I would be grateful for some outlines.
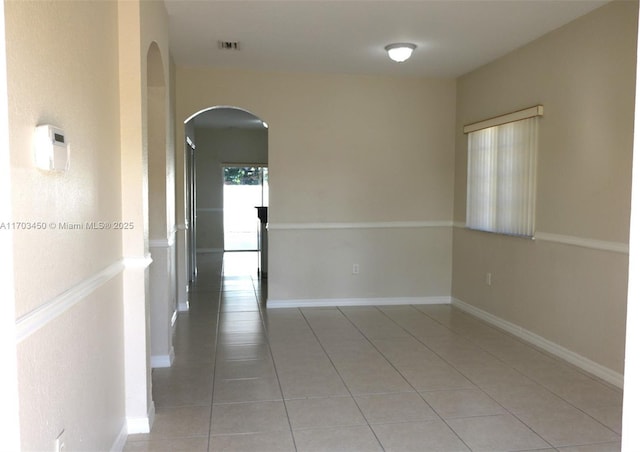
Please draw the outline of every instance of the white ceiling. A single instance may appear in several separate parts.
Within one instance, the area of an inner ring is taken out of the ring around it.
[[[177,65],[293,72],[317,72],[432,77],[457,77],[489,62],[608,2],[601,0],[355,0],[348,1],[332,0],[247,1],[187,0],[164,0],[169,14],[170,46],[173,58]],[[383,46],[394,42],[412,42],[418,46],[412,58],[404,63],[395,63],[387,58]],[[240,42],[240,51],[218,49],[218,40]]]

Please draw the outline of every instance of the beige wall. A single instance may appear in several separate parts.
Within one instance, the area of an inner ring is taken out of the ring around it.
[[[426,297],[448,295],[450,285],[450,230],[431,223],[452,221],[455,84],[453,80],[376,77],[344,75],[260,73],[178,67],[176,72],[177,110],[177,136],[185,131],[180,123],[199,110],[218,105],[236,106],[250,111],[269,123],[270,209],[270,235],[269,298],[273,300],[302,299],[368,298],[372,294],[367,284],[377,275],[385,274],[390,287],[401,288],[397,293],[389,290],[372,296]],[[440,243],[426,258],[391,261],[385,257],[387,251],[423,247],[432,242]],[[365,241],[344,241],[342,232],[326,228],[327,223],[338,223],[352,233],[386,225],[385,234],[364,234]],[[317,255],[318,250],[329,250],[343,246],[342,253]],[[355,277],[351,274],[353,262],[361,265],[361,274]],[[298,239],[311,231],[302,228],[310,225],[316,228],[312,237]],[[328,279],[329,275],[337,276],[350,287]],[[419,283],[413,276],[414,272],[421,274]]]
[[[635,48],[637,32],[637,4],[633,2],[613,2],[458,80],[455,183],[455,221],[464,222],[466,197],[466,138],[462,133],[462,125],[537,104],[544,104],[544,118],[540,121],[536,221],[538,240],[533,241],[470,231],[458,227],[454,231],[452,292],[454,297],[530,331],[616,372],[622,373],[624,350],[624,330],[628,253],[595,249],[599,246],[619,251],[628,242],[635,75]],[[549,241],[554,240],[579,242],[585,246],[575,246]],[[492,286],[484,284],[487,271],[493,274]]]
[[[6,2],[6,8],[11,160],[14,189],[14,218],[35,221],[81,223],[87,221],[116,220],[120,218],[119,166],[120,162],[119,149],[117,13],[116,5],[57,2]],[[31,234],[15,234],[16,311],[17,317],[26,314],[69,287],[112,263],[120,257],[120,231],[68,231],[49,228],[46,232]],[[70,169],[66,174],[44,173],[33,165],[32,136],[35,126],[48,123],[63,129],[71,148]],[[34,274],[40,283],[33,284]],[[114,39],[99,38],[100,34]]]
[[[17,232],[14,236],[14,254],[16,314],[22,339],[18,345],[19,407],[23,450],[50,450],[58,433],[65,428],[68,449],[110,449],[124,426],[124,399],[122,279],[115,276],[79,300],[78,288],[90,286],[89,280],[106,268],[113,268],[121,258],[121,236],[119,230],[61,230],[58,222],[117,221],[121,219],[117,6],[115,2],[24,2],[5,2],[6,14],[9,110],[13,219],[23,221],[43,221],[50,226],[46,231]],[[70,169],[64,174],[45,173],[35,168],[32,159],[32,136],[35,125],[49,123],[63,129],[71,148]],[[49,315],[53,303],[59,308],[60,295],[69,289],[76,297],[74,306],[56,316]],[[48,321],[44,326],[32,328],[23,320],[34,316]]]
[[[135,222],[137,228],[123,232],[123,253],[128,264],[124,274],[125,342],[126,415],[129,433],[148,432],[154,415],[151,387],[151,338],[158,339],[155,333],[161,332],[162,343],[170,347],[170,330],[167,317],[173,312],[172,270],[171,256],[175,254],[175,246],[172,242],[173,227],[175,219],[170,201],[174,176],[172,126],[172,93],[165,90],[164,99],[165,118],[154,117],[164,125],[155,129],[164,135],[165,149],[155,148],[155,156],[162,155],[166,161],[165,186],[160,192],[150,192],[148,173],[150,141],[152,146],[156,137],[150,136],[149,121],[154,115],[149,113],[148,108],[162,108],[161,103],[148,102],[148,96],[161,84],[171,87],[168,27],[168,17],[163,3],[155,1],[119,1],[120,63],[120,85],[123,211],[123,217]],[[153,272],[149,267],[149,222],[150,216],[149,205],[151,197],[155,200],[165,198],[167,205],[158,221],[165,224],[166,234],[155,237],[162,242],[164,252],[156,253],[158,258]],[[164,298],[155,304],[149,286],[159,288],[158,281],[165,283]],[[153,306],[160,315],[160,330],[157,323],[151,324],[150,313]],[[149,49],[156,46],[161,64],[157,64],[158,59],[148,59]]]
[[[5,257],[13,255],[13,231],[6,231],[0,237],[0,255],[5,256],[0,262],[0,296],[4,302],[3,307],[4,315],[0,317],[0,358],[3,363],[3,382],[0,388],[0,418],[7,420],[3,426],[4,446],[9,450],[20,450],[20,434],[18,410],[18,386],[15,311],[15,298],[13,264],[13,259]],[[5,149],[0,154],[0,216],[7,221],[13,220],[12,209],[12,194],[9,137],[7,86],[4,1],[0,6],[0,65],[0,149]]]
[[[22,221],[45,221],[46,231],[21,232],[13,234],[19,401],[21,447],[26,450],[50,450],[57,435],[64,429],[67,450],[106,450],[122,448],[127,433],[148,430],[153,414],[149,360],[148,237],[146,56],[150,44],[156,42],[162,56],[161,70],[165,81],[169,79],[167,15],[162,2],[92,2],[25,1],[5,3],[6,12],[12,209],[11,218]],[[65,173],[46,173],[33,166],[31,143],[34,126],[48,122],[63,129],[71,149],[70,169]],[[164,117],[157,118],[165,135],[166,160],[162,172],[166,179],[164,227],[168,234],[173,230],[173,174],[174,144],[171,92],[166,91]],[[133,230],[64,230],[60,223],[115,222],[133,221]]]
[[[196,154],[196,196],[197,223],[196,228],[197,236],[196,241],[198,250],[215,250],[220,251],[224,249],[223,200],[223,189],[222,168],[225,163],[240,163],[268,165],[268,133],[266,129],[252,129],[230,128],[221,129],[203,128],[195,128]]]

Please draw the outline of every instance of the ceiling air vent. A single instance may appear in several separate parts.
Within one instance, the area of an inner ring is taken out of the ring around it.
[[[218,43],[218,48],[222,50],[240,50],[240,46],[238,41],[223,41],[219,40]]]

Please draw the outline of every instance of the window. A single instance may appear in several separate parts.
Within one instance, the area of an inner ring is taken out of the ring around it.
[[[542,106],[537,107],[464,127],[468,137],[467,209],[466,222],[467,228],[520,236],[533,236],[535,223],[536,162],[537,150],[538,116],[542,114]]]

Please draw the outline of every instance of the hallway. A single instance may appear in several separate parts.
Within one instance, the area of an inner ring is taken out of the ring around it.
[[[150,434],[129,436],[125,451],[366,451],[551,450],[574,451],[614,451],[620,449],[622,391],[601,382],[447,305],[317,308],[265,310],[266,289],[254,276],[256,261],[255,253],[227,253],[223,260],[221,254],[200,255],[199,279],[190,293],[191,310],[178,316],[174,335],[175,361],[172,368],[153,370],[153,394],[157,416]]]

